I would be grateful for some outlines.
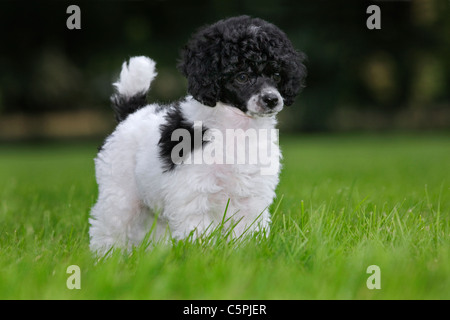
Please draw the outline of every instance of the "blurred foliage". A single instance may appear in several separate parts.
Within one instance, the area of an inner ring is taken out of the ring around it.
[[[179,51],[194,31],[201,26],[226,17],[243,14],[260,17],[274,23],[284,30],[297,48],[307,54],[308,75],[306,88],[288,112],[280,114],[280,124],[295,130],[317,130],[338,129],[343,126],[352,127],[352,123],[372,121],[398,116],[431,119],[430,127],[448,125],[450,101],[450,2],[445,0],[381,1],[374,2],[359,0],[333,1],[265,0],[213,1],[202,0],[194,1],[179,0],[171,1],[76,1],[81,10],[81,30],[68,30],[66,26],[67,8],[73,2],[61,1],[0,1],[0,31],[2,42],[0,53],[0,116],[19,113],[34,115],[38,113],[84,109],[104,111],[108,109],[112,82],[117,76],[122,62],[132,55],[147,55],[156,60],[159,75],[154,84],[149,98],[153,101],[167,102],[185,96],[186,81],[175,68]],[[367,30],[367,7],[373,3],[381,7],[381,30]]]

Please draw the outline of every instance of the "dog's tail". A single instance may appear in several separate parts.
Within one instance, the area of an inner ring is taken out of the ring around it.
[[[126,117],[147,104],[146,96],[151,83],[158,73],[155,70],[155,62],[150,58],[143,56],[131,57],[128,63],[125,61],[122,66],[119,80],[113,84],[116,90],[116,91],[111,97],[112,106],[115,112],[116,121],[120,122],[126,119]]]

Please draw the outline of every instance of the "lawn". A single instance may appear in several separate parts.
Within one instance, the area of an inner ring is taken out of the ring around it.
[[[450,299],[450,136],[446,134],[403,135],[399,134],[384,135],[287,136],[281,134],[280,142],[284,154],[281,182],[277,190],[278,198],[272,207],[273,217],[272,232],[267,239],[248,237],[239,242],[227,242],[217,236],[206,241],[181,241],[170,245],[152,244],[147,251],[144,245],[129,255],[117,251],[107,259],[95,259],[88,250],[88,216],[97,194],[93,162],[97,145],[93,143],[56,143],[29,145],[0,145],[0,299]],[[66,283],[70,275],[66,272],[69,265],[79,265],[81,289],[68,290]],[[370,265],[378,265],[380,289],[369,289],[366,282],[372,275],[366,271]]]

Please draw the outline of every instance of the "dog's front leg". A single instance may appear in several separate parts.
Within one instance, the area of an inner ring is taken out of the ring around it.
[[[211,220],[207,214],[195,213],[179,212],[184,218],[170,219],[169,222],[169,227],[173,238],[179,240],[188,238],[192,239],[196,239],[211,232],[214,228],[213,224]]]
[[[187,238],[195,239],[201,236],[209,233],[214,229],[213,222],[208,213],[204,205],[198,205],[201,203],[205,204],[205,199],[201,196],[197,196],[195,199],[188,203],[180,203],[177,205],[178,201],[173,201],[164,209],[163,216],[167,219],[172,237],[175,239],[179,240]]]

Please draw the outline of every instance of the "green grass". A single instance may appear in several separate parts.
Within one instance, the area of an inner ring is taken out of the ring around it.
[[[328,299],[450,299],[450,189],[450,137],[446,135],[318,136],[290,137],[280,136],[284,156],[281,182],[277,190],[278,198],[272,207],[273,217],[272,232],[266,240],[249,237],[240,242],[228,242],[217,236],[192,242],[183,241],[169,245],[155,244],[150,251],[138,247],[131,256],[117,251],[108,259],[96,260],[88,250],[88,215],[97,195],[93,164],[96,148],[94,144],[11,145],[0,147],[0,299]],[[81,270],[81,290],[69,290],[66,286],[68,265],[78,265]],[[366,268],[375,264],[381,269],[381,289],[368,290]]]

